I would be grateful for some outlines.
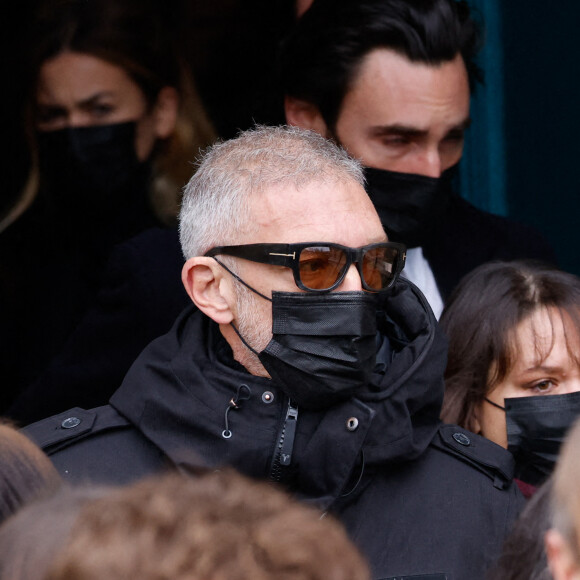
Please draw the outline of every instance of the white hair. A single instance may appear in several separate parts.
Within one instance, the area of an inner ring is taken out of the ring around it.
[[[252,231],[252,196],[272,186],[288,183],[298,188],[314,181],[354,181],[364,186],[364,175],[360,163],[348,155],[345,150],[315,132],[291,126],[257,126],[239,134],[236,138],[216,143],[203,154],[197,170],[184,189],[179,221],[180,239],[183,253],[186,259],[203,254],[212,247],[237,243],[241,231]]]

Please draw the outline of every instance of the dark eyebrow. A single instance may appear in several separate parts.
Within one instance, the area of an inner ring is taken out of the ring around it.
[[[48,111],[61,112],[66,111],[66,108],[60,105],[53,104],[49,103],[43,103],[41,102],[36,105],[36,110],[41,111]]]
[[[114,96],[112,92],[108,91],[101,91],[90,96],[77,103],[77,106],[84,107],[90,107],[96,103],[100,100],[104,98],[108,98]],[[49,101],[43,101],[41,100],[38,104],[38,108],[48,109],[53,110],[66,110],[66,107],[63,107],[59,104],[55,104]]]
[[[89,107],[93,105],[103,98],[107,98],[112,96],[112,93],[109,91],[103,91],[94,94],[83,100],[78,104],[82,107]]]
[[[396,135],[408,137],[418,137],[425,136],[428,132],[427,130],[421,129],[415,127],[398,124],[392,124],[394,125],[374,126],[371,131],[373,135],[379,137],[381,136]]]
[[[547,374],[559,374],[563,372],[562,367],[558,366],[545,366],[540,364],[540,365],[528,368],[524,370],[522,374],[526,375],[527,374],[533,374],[539,372]]]
[[[392,135],[397,135],[412,138],[423,137],[428,134],[428,130],[401,124],[394,124],[390,125],[376,126],[371,129],[372,135],[378,137]],[[465,131],[471,124],[472,120],[468,117],[457,125],[449,129],[448,134]]]
[[[470,126],[472,122],[472,120],[470,116],[463,121],[454,127],[452,127],[447,134],[457,131],[463,131],[467,130]]]

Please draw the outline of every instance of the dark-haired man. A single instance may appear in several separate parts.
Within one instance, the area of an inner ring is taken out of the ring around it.
[[[453,192],[452,185],[463,150],[464,134],[470,122],[470,92],[482,76],[474,61],[480,42],[480,33],[465,1],[446,0],[315,0],[282,46],[279,68],[280,85],[285,98],[285,116],[289,123],[315,130],[341,144],[366,166],[367,187],[390,239],[404,242],[409,249],[405,274],[423,290],[438,317],[446,299],[461,277],[479,264],[494,259],[533,258],[555,262],[554,254],[544,237],[530,227],[478,210]]]

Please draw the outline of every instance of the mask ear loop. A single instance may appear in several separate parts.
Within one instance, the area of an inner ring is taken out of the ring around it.
[[[259,353],[253,348],[249,345],[249,344],[243,337],[233,322],[230,322],[230,325],[233,329],[242,342],[251,352],[257,356],[259,356]]]
[[[231,409],[239,409],[239,403],[244,400],[248,400],[251,395],[251,389],[245,384],[241,384],[238,388],[235,396],[231,398],[225,411],[225,415],[224,419],[225,423],[225,428],[222,432],[222,436],[224,439],[228,439],[232,437],[233,433],[229,428],[228,415]]]
[[[493,406],[501,410],[506,411],[505,407],[502,406],[498,404],[486,397],[484,397],[484,400]]]
[[[214,256],[212,258],[238,281],[250,290],[259,296],[271,302],[273,301],[269,298],[250,286],[246,282],[233,272],[224,264]],[[244,345],[253,353],[258,357],[258,352],[250,346],[247,342],[242,336],[232,321],[230,324],[233,329]],[[227,428],[227,415],[229,408],[226,411],[226,428],[222,434],[226,438],[224,434],[227,430],[230,434],[229,437],[231,437],[231,433]]]
[[[213,259],[229,273],[238,281],[250,290],[259,296],[271,302],[272,302],[272,299],[266,296],[250,286],[242,279],[228,268],[225,264],[220,261],[213,255]]]

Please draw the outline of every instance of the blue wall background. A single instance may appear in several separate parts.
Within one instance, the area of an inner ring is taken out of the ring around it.
[[[471,102],[472,126],[466,135],[465,152],[461,165],[461,186],[459,191],[477,207],[502,215],[508,215],[508,205],[506,187],[505,132],[504,117],[504,83],[503,52],[501,0],[470,0],[476,16],[484,22],[485,40],[483,48],[478,57],[478,61],[484,72],[486,84],[477,86]]]

